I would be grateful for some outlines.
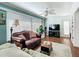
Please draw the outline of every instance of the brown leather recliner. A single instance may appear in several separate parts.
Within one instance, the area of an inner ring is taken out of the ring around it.
[[[41,40],[40,36],[37,37],[36,33],[35,33],[32,31],[21,31],[23,32],[19,32],[13,33],[12,37],[12,41],[18,46],[22,48],[25,48],[32,49],[39,45],[40,45],[41,41]]]

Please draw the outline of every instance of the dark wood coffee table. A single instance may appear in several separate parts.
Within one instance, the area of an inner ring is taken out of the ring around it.
[[[47,42],[49,42],[49,44],[45,44],[44,42],[46,42],[46,41],[43,41],[41,44],[41,51],[40,52],[45,54],[50,55],[51,51],[53,50],[52,45],[52,43],[48,41]]]

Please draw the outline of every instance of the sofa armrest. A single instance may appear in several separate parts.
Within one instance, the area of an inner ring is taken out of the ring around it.
[[[12,40],[18,42],[24,41],[24,39],[19,37],[12,37]]]
[[[23,38],[17,37],[15,37],[11,38],[15,41],[14,42],[16,45],[17,46],[22,48],[25,47],[25,40]]]
[[[38,38],[41,38],[41,35],[36,34],[37,39]]]

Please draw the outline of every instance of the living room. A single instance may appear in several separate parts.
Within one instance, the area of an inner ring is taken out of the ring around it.
[[[0,17],[2,20],[0,23],[0,28],[1,26],[0,32],[1,36],[0,37],[1,38],[0,41],[1,46],[0,47],[0,53],[4,53],[2,54],[0,54],[0,56],[9,57],[17,57],[15,56],[22,57],[75,57],[79,56],[79,52],[76,50],[79,50],[78,46],[79,42],[78,44],[78,32],[77,34],[78,27],[75,25],[78,25],[78,23],[74,24],[76,18],[76,22],[79,22],[77,21],[78,17],[79,12],[78,14],[79,8],[78,10],[79,4],[75,2],[3,2],[1,3],[0,4]],[[74,28],[76,27],[77,27],[75,31]],[[17,52],[15,55],[14,53],[17,51]],[[75,36],[75,32],[76,34],[77,36]],[[11,52],[8,54],[6,53]],[[13,51],[10,50],[14,49],[13,50]],[[76,4],[76,8],[75,6]]]

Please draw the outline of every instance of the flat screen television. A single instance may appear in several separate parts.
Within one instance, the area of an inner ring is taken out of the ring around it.
[[[54,30],[60,30],[60,26],[61,25],[57,24],[52,25],[54,26]]]

